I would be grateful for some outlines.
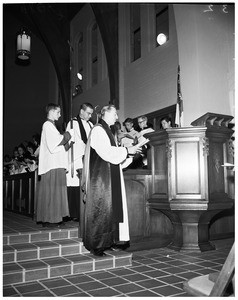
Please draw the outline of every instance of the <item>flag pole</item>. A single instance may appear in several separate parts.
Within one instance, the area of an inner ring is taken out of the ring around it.
[[[98,123],[99,119],[100,106],[98,105],[96,105],[94,109],[94,110],[96,114],[96,125]],[[97,110],[97,109],[99,109],[98,113]]]
[[[177,125],[177,127],[182,127],[183,125],[183,100],[181,90],[180,73],[180,65],[178,65],[177,78],[177,97],[176,108],[175,121],[175,125]]]

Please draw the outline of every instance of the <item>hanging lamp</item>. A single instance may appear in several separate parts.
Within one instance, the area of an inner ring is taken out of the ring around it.
[[[30,53],[31,47],[31,38],[30,34],[25,30],[27,29],[21,29],[17,36],[17,58],[21,60],[28,60],[30,59],[31,51]]]

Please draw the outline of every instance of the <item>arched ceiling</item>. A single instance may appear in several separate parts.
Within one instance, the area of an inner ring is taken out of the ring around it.
[[[7,10],[33,33],[43,41],[50,55],[55,68],[58,79],[62,101],[61,105],[64,113],[64,121],[68,121],[71,115],[71,98],[70,75],[70,48],[69,44],[70,38],[70,22],[86,3],[39,3],[21,4],[3,4],[3,13]],[[107,59],[110,88],[111,103],[115,104],[118,108],[118,90],[119,92],[118,83],[118,4],[112,3],[90,3],[92,8],[101,33]]]

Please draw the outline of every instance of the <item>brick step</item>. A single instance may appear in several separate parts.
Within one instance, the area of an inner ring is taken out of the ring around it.
[[[31,282],[37,280],[48,279],[68,275],[72,275],[102,270],[132,265],[132,254],[122,251],[106,251],[106,256],[101,257],[97,257],[91,254],[84,246],[80,238],[78,238],[78,227],[63,228],[37,228],[29,232],[21,230],[20,232],[13,232],[3,235],[3,285]]]
[[[90,253],[79,254],[75,255],[65,255],[56,257],[37,259],[26,261],[12,262],[3,264],[3,285],[5,285],[30,282],[38,280],[47,279],[68,275],[72,275],[91,272],[108,269],[127,266],[131,266],[132,262],[132,254],[122,251],[105,251],[106,256],[100,257],[96,257]]]
[[[65,238],[66,239],[57,239],[42,241],[38,241],[30,243],[3,245],[3,263],[8,263],[15,262],[15,263],[23,261],[27,261],[31,260],[48,258],[67,255],[79,254],[83,254],[88,252],[79,238],[73,238],[69,239]]]
[[[47,228],[42,228],[31,231],[22,231],[14,233],[4,234],[3,237],[3,245],[21,244],[26,243],[31,243],[45,241],[51,241],[63,239],[78,238],[78,227],[74,227],[66,228],[68,227],[62,228],[64,227],[60,228],[55,228],[51,229]]]

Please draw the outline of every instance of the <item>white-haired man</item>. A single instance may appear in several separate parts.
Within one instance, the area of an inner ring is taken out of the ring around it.
[[[128,217],[126,197],[123,174],[122,173],[122,163],[129,163],[133,160],[131,158],[127,161],[128,156],[135,154],[138,151],[140,151],[140,145],[129,147],[118,147],[113,134],[110,128],[118,118],[116,107],[112,105],[108,105],[103,107],[101,111],[101,118],[98,123],[93,128],[88,139],[85,155],[85,159],[83,173],[83,185],[85,193],[85,215],[83,235],[83,242],[85,247],[95,255],[100,256],[104,255],[104,250],[117,247],[129,247],[129,232]]]

